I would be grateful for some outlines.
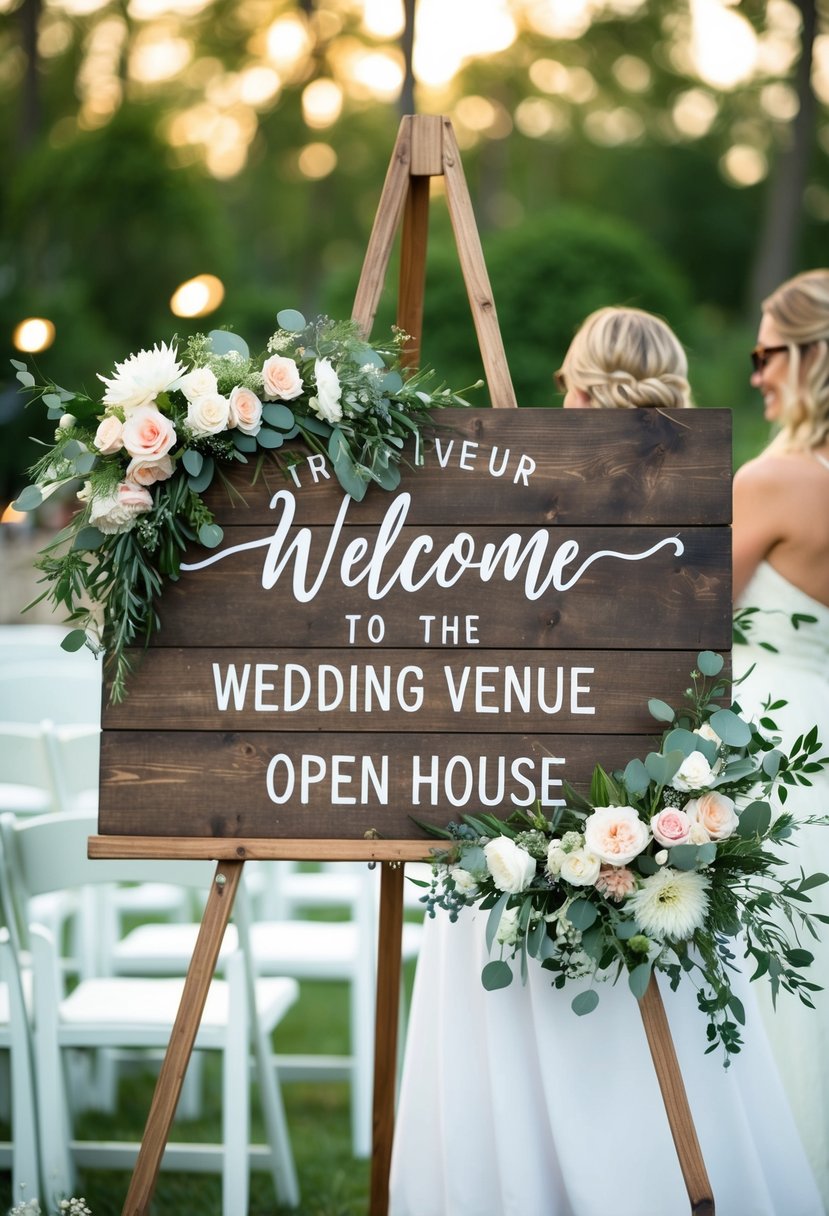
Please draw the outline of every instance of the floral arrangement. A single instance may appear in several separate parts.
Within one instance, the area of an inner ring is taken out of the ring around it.
[[[811,776],[823,767],[816,728],[797,740],[786,755],[764,729],[776,729],[765,706],[761,728],[741,715],[738,704],[726,709],[717,704],[727,692],[721,655],[700,652],[681,710],[656,699],[649,700],[650,713],[665,725],[659,748],[611,775],[597,765],[587,799],[565,786],[565,803],[549,819],[540,811],[517,811],[504,821],[491,814],[466,815],[446,828],[420,825],[450,844],[433,852],[433,883],[422,899],[432,917],[439,906],[455,921],[464,905],[487,909],[486,947],[500,946],[500,957],[488,962],[481,973],[485,989],[506,987],[513,979],[511,959],[526,979],[528,956],[539,960],[555,988],[583,981],[571,1005],[576,1014],[587,1014],[599,1004],[601,981],[615,981],[625,973],[634,996],[642,998],[655,969],[665,973],[675,989],[683,976],[696,984],[699,1009],[707,1016],[708,1052],[722,1045],[726,1061],[740,1049],[744,1012],[728,981],[739,951],[754,963],[753,980],[767,975],[775,1000],[781,987],[811,1006],[811,993],[821,988],[802,974],[814,958],[802,942],[818,935],[814,924],[829,918],[809,910],[809,892],[829,880],[828,875],[782,872],[778,847],[789,841],[798,825],[788,812],[773,813],[771,797],[784,805],[788,787],[811,784]]]
[[[407,336],[395,330],[389,343],[369,346],[355,322],[319,317],[310,322],[294,309],[277,314],[278,329],[267,343],[268,356],[253,359],[244,340],[223,330],[191,338],[182,349],[163,343],[129,356],[104,383],[102,401],[52,384],[38,385],[24,362],[12,360],[23,388],[42,401],[57,426],[54,442],[31,470],[32,481],[14,504],[22,511],[34,510],[53,492],[79,482],[80,509],[36,562],[48,586],[41,596],[66,609],[74,629],[63,642],[65,649],[105,649],[112,678],[111,700],[122,700],[130,664],[125,650],[160,625],[154,603],[166,580],[178,577],[182,553],[190,540],[215,548],[223,535],[201,495],[218,476],[233,494],[225,469],[255,460],[254,477],[268,456],[280,462],[279,448],[297,437],[313,452],[325,452],[344,491],[359,501],[372,482],[389,491],[399,484],[406,440],[415,440],[414,464],[422,463],[421,432],[435,407],[469,404],[446,386],[430,387],[433,375],[428,369],[404,376],[400,355]],[[282,461],[283,468],[304,458],[293,449]]]
[[[87,1205],[85,1198],[73,1198],[60,1200],[57,1211],[57,1216],[92,1216],[91,1210]],[[34,1198],[27,1201],[22,1201],[11,1208],[7,1216],[44,1216],[38,1199]]]

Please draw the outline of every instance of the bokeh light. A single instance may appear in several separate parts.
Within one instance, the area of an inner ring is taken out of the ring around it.
[[[336,167],[338,158],[336,152],[330,145],[319,142],[313,142],[302,148],[298,156],[297,163],[301,174],[308,179],[317,180],[327,177]]]
[[[216,310],[223,301],[225,293],[224,285],[217,276],[210,274],[201,274],[181,284],[174,293],[170,301],[170,308],[174,315],[185,318],[192,318],[205,316]]]
[[[29,317],[20,322],[15,329],[12,336],[13,346],[19,351],[27,353],[36,353],[46,350],[53,344],[56,334],[55,326],[51,320],[41,317]]]

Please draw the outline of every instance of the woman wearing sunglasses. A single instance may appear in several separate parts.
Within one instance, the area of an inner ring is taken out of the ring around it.
[[[486,911],[465,908],[454,925],[443,911],[427,919],[414,988],[397,1120],[390,1186],[391,1216],[686,1216],[688,1202],[638,1010],[624,982],[603,992],[599,1008],[583,1019],[572,1014],[569,994],[552,990],[549,974],[529,959],[527,985],[517,982],[497,992],[485,992],[479,976],[488,956],[485,941]],[[751,1017],[750,992],[744,993],[748,1018],[745,1048],[728,1073],[716,1055],[702,1055],[696,993],[691,983],[663,995],[720,1216],[821,1216],[822,1206],[779,1080],[759,1015]],[[670,327],[654,315],[632,308],[604,308],[588,317],[573,340],[557,377],[567,408],[684,408],[691,405],[685,352]]]
[[[825,750],[829,744],[829,269],[805,271],[782,285],[764,301],[750,383],[762,393],[766,418],[776,427],[776,435],[760,456],[740,468],[734,479],[733,552],[738,636],[747,639],[733,650],[734,675],[751,672],[735,693],[745,711],[761,715],[768,694],[787,703],[770,711],[787,747],[816,724]],[[773,1012],[767,991],[758,994],[784,1083],[826,1205],[829,1211],[829,991],[816,992],[814,1012],[786,994]],[[829,826],[805,826],[795,834],[791,875],[797,880],[799,857],[807,870],[829,872]],[[785,806],[800,819],[829,813],[829,770],[814,774],[812,788],[793,788]],[[823,943],[802,942],[818,956],[812,969],[816,980],[829,989],[829,924],[823,927]],[[829,915],[829,885],[810,892],[813,908]]]

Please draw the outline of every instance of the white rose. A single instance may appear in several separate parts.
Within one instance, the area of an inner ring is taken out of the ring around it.
[[[718,748],[722,745],[722,739],[713,729],[709,723],[705,723],[698,728],[694,732],[700,737],[708,741],[714,742]]]
[[[508,908],[502,913],[496,933],[496,941],[501,944],[508,945],[517,943],[518,937],[518,909],[514,908]]]
[[[90,505],[89,523],[105,534],[110,535],[122,533],[130,530],[136,521],[138,515],[152,510],[154,500],[147,489],[128,481],[119,484],[112,494],[93,498]]]
[[[560,869],[560,878],[573,886],[588,886],[594,884],[599,875],[601,864],[599,857],[585,849],[578,849],[563,856]]]
[[[691,824],[688,843],[696,845],[701,845],[710,842],[711,838],[703,825],[694,819]]]
[[[212,370],[206,367],[200,367],[194,369],[180,378],[174,387],[182,391],[189,402],[201,397],[215,395],[218,391],[216,376]]]
[[[536,862],[526,850],[516,845],[512,839],[502,836],[488,842],[484,849],[488,869],[497,888],[502,891],[512,893],[521,892],[529,885],[536,871]]]
[[[547,853],[547,869],[552,877],[556,877],[560,874],[562,862],[565,855],[562,849],[562,841],[559,839],[554,839],[550,841]]]
[[[341,394],[341,385],[336,372],[328,359],[316,359],[315,364],[315,378],[317,390],[317,396],[310,399],[309,403],[320,418],[330,423],[335,423],[342,419],[342,408],[340,404]]]
[[[188,405],[187,422],[191,433],[195,436],[215,435],[227,429],[229,422],[229,400],[218,393],[212,393],[190,400]]]
[[[255,436],[259,432],[262,422],[262,404],[257,396],[249,389],[243,386],[235,386],[231,393],[229,400],[229,427],[235,427],[244,434]]]
[[[648,827],[639,817],[638,813],[634,808],[625,806],[617,807],[597,807],[586,821],[584,831],[585,848],[607,864],[619,866],[626,865],[646,847],[650,838]]]
[[[671,782],[673,788],[685,792],[704,788],[714,779],[714,773],[703,753],[695,750],[685,759]]]
[[[449,876],[454,881],[455,887],[461,894],[466,895],[474,894],[478,890],[478,886],[474,878],[470,872],[460,867],[455,867],[449,871]]]

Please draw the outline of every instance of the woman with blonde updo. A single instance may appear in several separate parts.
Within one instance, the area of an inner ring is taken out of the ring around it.
[[[738,636],[746,639],[732,651],[735,676],[747,675],[735,692],[745,712],[762,716],[766,698],[786,702],[770,712],[788,748],[816,724],[825,752],[829,739],[829,269],[817,269],[797,275],[773,292],[763,303],[757,344],[752,352],[751,384],[762,393],[765,418],[777,428],[774,438],[760,455],[740,468],[734,479],[733,554]],[[773,1011],[767,992],[759,994],[766,1025],[792,1107],[829,1212],[829,991],[814,993],[814,1011],[786,995]],[[829,827],[805,825],[794,835],[790,872],[797,881],[799,862],[809,872],[829,872]],[[801,819],[829,813],[829,774],[826,769],[812,776],[812,786],[793,789],[784,807]],[[821,926],[823,941],[802,943],[817,956],[811,970],[825,988],[829,969],[829,927]],[[813,909],[829,915],[829,892],[825,886],[809,892]]]
[[[556,378],[560,391],[565,394],[564,407],[569,408],[686,408],[693,405],[687,374],[687,357],[681,344],[669,326],[655,315],[634,308],[606,307],[595,312],[588,317],[575,335]]]
[[[480,971],[489,958],[484,934],[489,912],[465,906],[454,925],[443,911],[426,920],[415,982],[397,1115],[390,1185],[390,1216],[687,1216],[688,1200],[638,1009],[624,983],[604,985],[600,1006],[584,1018],[574,1016],[567,994],[551,989],[550,976],[533,957],[527,960],[527,981],[486,993]],[[737,975],[735,985],[746,1011],[743,1051],[727,1073],[716,1056],[700,1054],[698,996],[690,983],[662,993],[719,1216],[822,1216],[823,1208],[747,984]],[[591,315],[575,336],[558,376],[567,408],[684,408],[692,405],[684,349],[664,321],[633,308],[607,308]]]

